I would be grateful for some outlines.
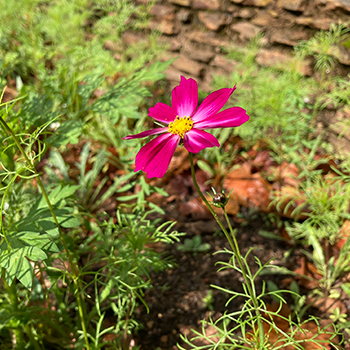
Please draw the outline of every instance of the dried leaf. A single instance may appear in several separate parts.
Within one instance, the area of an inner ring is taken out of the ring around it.
[[[265,212],[270,212],[269,207],[270,201],[269,197],[271,189],[271,185],[258,173],[252,174],[251,171],[251,165],[246,162],[239,168],[234,170],[227,174],[226,178],[224,180],[224,187],[227,192],[231,191],[233,188],[232,196],[237,196],[239,204],[249,207],[257,208]]]

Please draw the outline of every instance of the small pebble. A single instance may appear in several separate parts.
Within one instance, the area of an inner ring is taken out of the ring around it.
[[[146,324],[146,325],[148,329],[152,329],[154,326],[155,323],[152,319],[150,322],[149,320]]]

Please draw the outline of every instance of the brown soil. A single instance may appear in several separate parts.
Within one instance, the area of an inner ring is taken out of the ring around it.
[[[150,309],[148,314],[144,306],[140,306],[137,312],[137,319],[145,326],[138,334],[137,343],[143,350],[166,349],[177,349],[177,344],[184,345],[180,334],[189,334],[191,328],[198,329],[202,319],[208,320],[209,315],[215,320],[223,314],[225,310],[232,311],[241,308],[242,298],[236,298],[225,308],[225,304],[229,298],[227,294],[212,287],[214,285],[231,290],[242,292],[242,278],[239,273],[231,269],[219,271],[218,261],[228,261],[230,255],[222,253],[214,254],[229,247],[226,238],[222,235],[214,232],[217,225],[216,220],[196,221],[179,223],[178,228],[180,232],[187,229],[187,234],[182,240],[195,236],[188,228],[192,226],[214,228],[213,233],[205,233],[201,235],[203,243],[209,243],[211,247],[209,251],[197,254],[177,250],[178,244],[166,246],[164,250],[174,257],[177,267],[152,276],[153,288],[147,291],[144,298]],[[251,269],[256,272],[257,268],[254,257],[258,257],[263,264],[272,258],[274,264],[287,266],[293,262],[284,261],[283,256],[286,251],[291,248],[290,244],[280,241],[267,239],[259,235],[260,230],[274,231],[272,227],[266,227],[263,216],[255,214],[239,224],[231,217],[233,227],[237,229],[237,238],[241,251],[244,255],[251,247],[256,247],[249,259]],[[273,276],[264,276],[265,280],[271,279],[282,289],[281,276],[275,275]],[[212,305],[206,305],[204,299],[212,289],[213,301]],[[258,293],[261,289],[262,282],[260,276],[257,280]]]

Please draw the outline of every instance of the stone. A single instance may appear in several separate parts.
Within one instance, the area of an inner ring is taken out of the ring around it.
[[[182,55],[172,63],[173,67],[179,70],[193,75],[197,77],[199,77],[204,68],[204,66],[195,61],[191,60],[186,56]]]
[[[226,11],[227,11],[231,13],[239,11],[240,7],[238,5],[230,4],[226,7]]]
[[[329,18],[313,18],[311,24],[312,27],[318,29],[325,30],[329,30],[332,23],[337,24],[338,22],[338,20],[333,20]]]
[[[302,25],[311,26],[312,22],[313,22],[313,18],[311,17],[297,17],[295,21],[298,24]]]
[[[243,40],[248,40],[255,36],[261,32],[261,29],[253,24],[252,24],[248,22],[241,22],[233,24],[230,28],[234,31],[237,32],[240,34],[240,39]]]
[[[168,341],[168,336],[167,335],[163,335],[160,337],[160,341],[163,343],[167,343]]]
[[[246,7],[248,8],[242,8],[242,9],[237,12],[239,13],[234,14],[234,17],[244,18],[245,19],[249,19],[255,16],[257,12],[257,9],[253,8]]]
[[[232,19],[232,15],[230,15],[218,12],[199,12],[198,15],[199,20],[210,30],[217,31],[223,27],[223,26],[228,24],[230,23]]]
[[[341,8],[345,10],[350,12],[350,0],[334,0],[334,2],[336,6]]]
[[[294,57],[286,53],[274,50],[263,49],[256,55],[256,61],[259,65],[264,66],[273,67],[277,69],[284,70],[291,70],[295,68],[297,70],[304,75],[311,76],[313,72],[312,73],[312,68],[311,61],[307,60],[300,62],[301,61],[296,61]]]
[[[146,324],[147,328],[149,329],[153,329],[155,322],[154,320],[150,320],[152,321],[148,321]]]
[[[270,4],[273,0],[252,0],[251,3],[254,6],[260,7],[264,7]]]
[[[251,20],[251,24],[252,23],[259,26],[265,27],[270,26],[272,22],[274,19],[272,15],[269,12],[265,11],[261,11],[258,15]]]
[[[215,54],[216,53],[212,50],[208,49],[195,48],[188,44],[184,50],[184,53],[190,58],[196,61],[201,61],[199,62],[207,63],[212,60]]]
[[[298,41],[304,40],[308,40],[310,36],[309,36],[307,31],[298,29],[293,29],[287,28],[285,29],[280,29],[273,32],[270,37],[270,41],[273,43],[278,43],[287,45],[292,46],[294,46],[300,42]]]
[[[187,34],[185,34],[185,38],[188,40],[208,45],[210,45],[218,47],[231,47],[232,45],[231,41],[222,36],[219,36],[218,34],[211,32],[196,31],[192,31]]]
[[[193,0],[192,8],[194,9],[207,10],[218,10],[220,7],[220,0]]]
[[[160,37],[158,40],[158,42],[162,45],[169,51],[179,51],[182,47],[182,46],[179,40],[176,38],[171,37],[171,38],[164,37]]]
[[[295,22],[298,24],[307,26],[318,29],[325,30],[329,30],[332,23],[337,24],[338,24],[338,18],[320,17],[316,16],[312,17],[308,17],[302,17],[296,18]]]
[[[350,52],[345,47],[341,46],[333,46],[332,49],[332,56],[336,58],[341,63],[345,65],[350,65]]]
[[[123,39],[123,42],[127,45],[132,45],[144,40],[145,38],[144,36],[138,33],[133,32],[129,31],[127,31],[122,35]]]
[[[177,12],[176,17],[180,22],[185,23],[190,23],[192,19],[192,14],[189,10],[185,9],[181,9]]]
[[[203,83],[201,83],[200,88],[200,89],[208,94],[211,94],[209,93],[213,92],[213,87],[214,75],[225,76],[225,73],[227,76],[227,74],[224,70],[216,68],[214,73],[214,68],[211,68],[211,67],[205,71],[205,77]]]
[[[240,4],[241,3],[245,0],[231,0],[231,2]]]
[[[150,29],[159,31],[160,32],[164,34],[170,35],[177,34],[180,30],[180,28],[174,25],[176,24],[172,21],[160,20],[151,20],[148,25]]]
[[[169,52],[165,51],[161,53],[160,54],[158,57],[159,60],[163,62],[168,61],[173,61],[179,57],[179,54],[174,52]]]
[[[190,7],[191,5],[191,0],[169,0],[169,2],[174,4],[186,7]]]
[[[216,55],[214,59],[210,64],[211,66],[220,68],[224,69],[227,72],[232,72],[235,68],[238,63],[236,61],[229,59],[222,55]]]
[[[285,9],[292,11],[302,11],[304,6],[303,7],[304,0],[281,0],[281,6]]]
[[[335,149],[336,150],[341,154],[343,153],[347,153],[349,156],[350,154],[350,144],[348,140],[345,137],[339,138],[339,135],[333,132],[329,131],[325,136],[327,142],[331,143]]]
[[[164,73],[165,73],[166,80],[176,82],[176,84],[177,86],[180,80],[180,77],[183,73],[179,70],[172,67],[170,67],[166,69]]]
[[[340,8],[346,11],[350,12],[350,0],[314,0],[316,4],[314,5],[320,5],[318,4],[324,5],[324,8],[322,8],[326,11],[332,11],[336,9]]]
[[[150,10],[150,14],[156,17],[156,18],[160,18],[163,20],[173,20],[175,15],[175,7],[170,5],[161,5],[155,4]]]
[[[346,138],[349,138],[349,131],[344,129],[344,124],[349,118],[349,111],[350,110],[346,109],[344,110],[336,110],[335,114],[332,114],[332,116],[329,121],[328,119],[327,121],[323,120],[323,124],[329,128],[330,130],[339,135],[339,134],[343,134]]]
[[[264,66],[268,66],[273,67],[282,63],[282,64],[290,59],[290,58],[287,54],[277,51],[271,51],[266,49],[262,49],[257,55],[256,57],[256,61],[259,65]]]

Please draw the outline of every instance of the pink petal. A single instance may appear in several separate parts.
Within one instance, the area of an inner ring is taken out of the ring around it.
[[[168,127],[163,127],[165,128],[157,128],[145,131],[138,134],[126,136],[125,138],[122,139],[128,139],[143,138],[152,135],[163,133],[167,132]]]
[[[135,171],[141,170],[147,173],[147,178],[156,177],[163,177],[166,172],[172,157],[180,140],[180,136],[167,133],[167,134],[159,136],[154,139],[141,148],[136,157],[135,164]]]
[[[197,153],[204,149],[205,148],[214,146],[219,147],[220,145],[217,139],[212,135],[204,131],[193,128],[193,129],[185,133],[183,141],[185,147],[189,152],[193,153]]]
[[[240,107],[233,107],[225,110],[215,115],[195,123],[195,128],[202,129],[224,128],[225,127],[236,127],[241,125],[249,120],[249,117],[244,109]]]
[[[208,118],[220,111],[236,88],[236,87],[232,88],[224,88],[216,91],[207,96],[203,102],[199,107],[193,116],[192,119],[193,122],[198,122]]]
[[[155,106],[150,108],[149,111],[148,116],[149,116],[158,121],[163,122],[167,124],[170,122],[174,121],[177,115],[175,111],[170,107],[167,105],[163,103],[157,103]]]
[[[141,170],[145,171],[144,170],[148,163],[157,153],[163,142],[167,141],[172,134],[168,133],[167,134],[161,135],[155,138],[149,142],[144,145],[140,150],[136,156],[135,163],[135,171]]]
[[[191,78],[187,80],[182,75],[180,85],[174,88],[172,92],[172,107],[176,112],[179,117],[191,116],[195,110],[198,104],[198,91],[197,82]]]

